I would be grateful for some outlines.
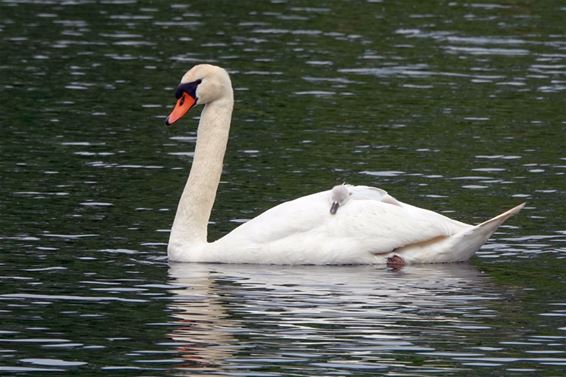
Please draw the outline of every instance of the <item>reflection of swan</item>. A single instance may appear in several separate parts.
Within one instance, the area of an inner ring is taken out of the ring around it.
[[[169,277],[184,287],[172,292],[195,304],[200,302],[200,298],[217,302],[220,307],[219,297],[226,298],[237,291],[237,297],[254,296],[257,288],[266,298],[290,295],[288,299],[292,300],[292,291],[300,297],[315,296],[323,296],[331,292],[352,293],[348,297],[344,296],[343,300],[350,300],[355,296],[369,305],[379,306],[388,301],[399,301],[401,295],[406,296],[418,301],[438,304],[445,297],[464,291],[481,290],[482,282],[487,282],[483,274],[470,264],[457,263],[453,264],[407,266],[401,272],[393,273],[385,269],[377,269],[371,266],[282,266],[277,269],[267,269],[254,265],[170,263]],[[214,317],[225,317],[225,311],[215,311]],[[282,304],[273,302],[274,307]]]
[[[470,291],[478,288],[485,279],[481,273],[472,265],[464,263],[407,266],[400,272],[394,273],[369,266],[282,266],[276,269],[267,269],[254,265],[170,263],[168,276],[183,287],[173,292],[198,306],[201,300],[218,302],[214,307],[221,307],[219,299],[218,284],[224,283],[221,290],[223,295],[229,291],[243,297],[247,295],[254,296],[257,292],[254,288],[260,290],[266,299],[289,295],[287,299],[292,300],[295,293],[298,297],[323,296],[331,292],[346,294],[342,299],[350,301],[356,297],[370,305],[380,306],[384,303],[398,301],[402,295],[417,301],[439,304],[447,295],[455,294],[463,290]],[[227,314],[223,311],[214,313],[215,318],[224,318]],[[285,306],[280,303],[273,302],[273,306]]]
[[[223,238],[211,243],[207,243],[207,227],[220,179],[228,137],[233,104],[233,92],[228,74],[221,68],[209,65],[198,65],[189,70],[183,77],[176,93],[178,102],[166,121],[168,125],[178,120],[195,104],[205,105],[201,115],[192,168],[180,201],[171,232],[168,250],[169,260],[189,262],[267,263],[278,264],[362,264],[385,263],[389,257],[394,264],[466,261],[507,218],[519,211],[523,205],[517,207],[477,226],[462,223],[433,212],[399,202],[382,190],[364,186],[350,186],[350,202],[333,217],[329,212],[330,192],[326,191],[307,196],[276,206],[237,228]]]
[[[175,290],[171,306],[174,317],[183,321],[177,322],[172,334],[180,356],[186,361],[181,367],[197,369],[215,366],[219,372],[238,367],[242,374],[249,372],[248,366],[259,367],[262,363],[282,362],[292,356],[309,358],[303,362],[331,358],[346,358],[353,362],[387,365],[396,368],[406,362],[406,353],[442,351],[451,345],[477,342],[477,330],[465,330],[484,326],[484,318],[496,315],[489,305],[500,300],[498,292],[486,277],[469,264],[424,265],[408,266],[396,274],[369,266],[282,266],[276,269],[266,269],[258,265],[196,264],[172,263],[169,272],[171,284],[180,284],[188,288]],[[325,368],[311,371],[310,375],[321,375]],[[447,363],[442,361],[439,371],[446,371]],[[301,366],[297,363],[290,363],[294,369]],[[428,368],[434,368],[434,364],[428,364]],[[439,357],[430,356],[433,361]]]
[[[176,326],[170,336],[176,343],[178,352],[183,359],[183,363],[180,367],[184,369],[197,370],[216,370],[226,358],[232,356],[234,352],[230,350],[237,342],[230,332],[223,330],[240,327],[235,320],[229,319],[227,314],[214,287],[215,281],[210,271],[203,269],[190,271],[190,276],[186,276],[172,268],[171,275],[174,280],[172,283],[180,286],[172,291],[174,300],[170,306]]]

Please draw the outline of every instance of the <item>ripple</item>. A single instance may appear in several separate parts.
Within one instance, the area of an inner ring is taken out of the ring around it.
[[[295,92],[296,95],[311,95],[316,97],[320,97],[335,96],[336,94],[336,92],[330,91],[316,91],[312,90],[314,91],[303,91]]]
[[[114,205],[112,203],[102,202],[82,202],[78,204],[82,206],[93,207],[110,207]]]
[[[458,54],[463,53],[473,55],[481,55],[520,56],[525,56],[530,54],[530,50],[521,49],[499,48],[489,48],[471,47],[449,46],[442,47],[450,53]]]
[[[104,252],[116,254],[126,254],[130,255],[137,254],[140,252],[136,250],[124,249],[102,249],[99,251]]]
[[[85,365],[88,363],[77,361],[68,361],[57,359],[32,358],[25,359],[20,359],[21,362],[28,363],[36,365],[48,366],[65,367],[80,366]]]
[[[0,298],[13,299],[28,299],[33,300],[37,299],[50,301],[54,300],[69,301],[94,301],[99,302],[110,301],[139,303],[142,302],[146,302],[146,300],[140,299],[128,299],[116,297],[96,296],[82,296],[60,295],[25,294],[15,293],[13,294],[4,294],[0,295]],[[56,340],[59,342],[65,341],[67,340]]]
[[[66,343],[70,342],[66,339],[48,338],[32,338],[10,339],[4,339],[0,338],[0,343],[6,342],[9,343],[47,343],[45,344],[54,343]],[[4,295],[0,295],[1,298]]]
[[[369,175],[372,176],[389,177],[393,177],[402,175],[406,174],[405,172],[401,171],[362,171],[361,174]]]
[[[36,372],[61,372],[65,371],[64,369],[52,368],[40,368],[30,367],[8,366],[0,366],[0,371],[11,372],[15,373]]]
[[[341,73],[352,73],[356,74],[369,75],[381,77],[402,76],[430,76],[434,73],[429,71],[429,66],[426,64],[417,64],[415,65],[410,65],[398,66],[375,68],[347,68],[337,70]]]

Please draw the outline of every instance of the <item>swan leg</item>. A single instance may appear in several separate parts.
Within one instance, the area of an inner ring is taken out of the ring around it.
[[[394,269],[392,270],[397,270],[401,268],[406,265],[405,261],[399,255],[395,254],[392,256],[387,258],[387,262],[386,263],[388,267]]]

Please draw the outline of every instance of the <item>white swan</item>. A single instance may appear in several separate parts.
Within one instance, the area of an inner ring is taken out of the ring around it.
[[[352,194],[349,189],[350,185],[341,184],[343,185],[337,185],[332,188],[331,193],[331,205],[330,212],[333,216],[337,212],[340,206],[344,206],[348,201]]]
[[[233,106],[233,91],[228,73],[219,67],[208,65],[196,65],[184,75],[176,92],[177,104],[166,120],[167,125],[173,124],[196,104],[204,104],[199,123],[193,162],[187,182],[179,202],[168,245],[168,256],[171,261],[194,262],[288,264],[382,264],[389,262],[395,266],[410,263],[458,262],[468,260],[503,222],[522,208],[524,203],[480,225],[474,226],[453,220],[434,212],[399,202],[381,189],[364,186],[348,186],[349,200],[335,215],[330,214],[328,205],[332,202],[330,189],[280,204],[238,227],[217,241],[209,243],[207,239],[207,227],[222,172],[224,154],[226,149]]]

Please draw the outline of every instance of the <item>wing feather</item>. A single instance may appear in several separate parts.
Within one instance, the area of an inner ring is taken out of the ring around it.
[[[381,189],[365,186],[348,186],[352,193],[351,198],[335,215],[330,215],[331,195],[330,191],[321,192],[280,204],[237,228],[225,237],[223,241],[256,249],[275,250],[281,253],[283,248],[302,250],[300,251],[328,249],[329,253],[346,252],[348,249],[375,254],[390,252],[398,248],[432,239],[451,235],[470,225],[455,221],[437,213],[400,202]]]

